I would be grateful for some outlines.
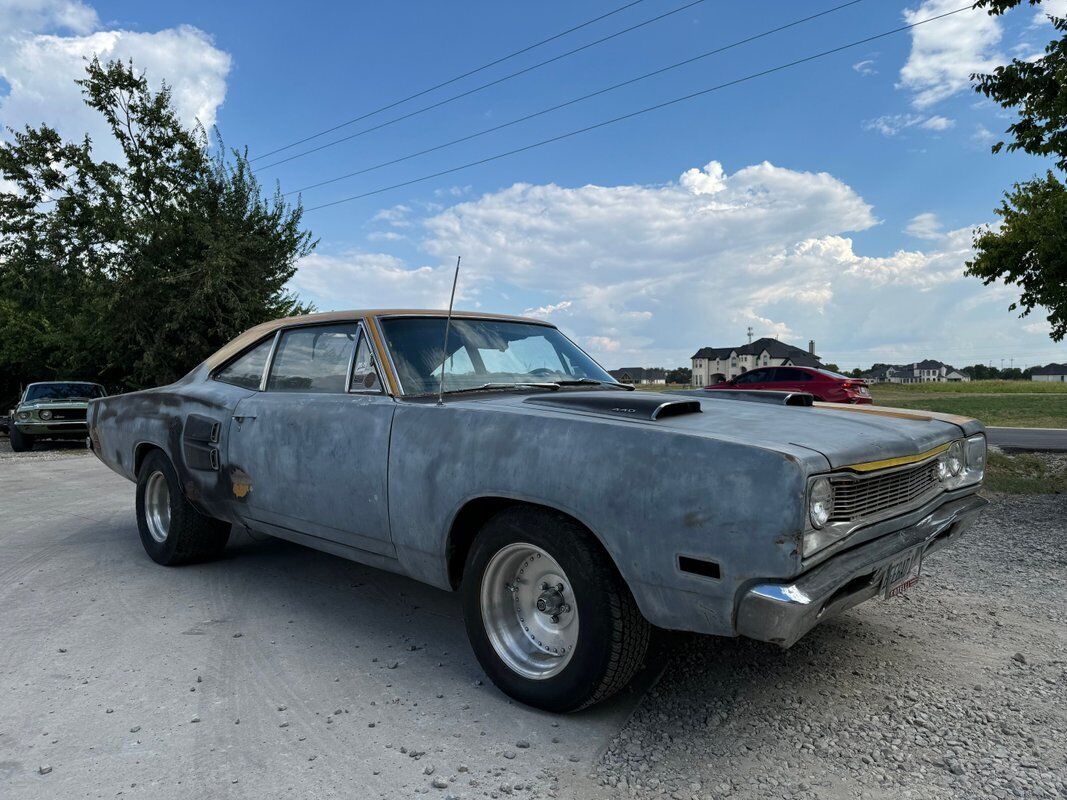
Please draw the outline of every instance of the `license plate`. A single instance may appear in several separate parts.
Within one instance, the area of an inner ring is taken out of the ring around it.
[[[886,599],[902,595],[918,582],[920,573],[923,548],[914,548],[890,564],[883,578],[881,588],[882,595]]]

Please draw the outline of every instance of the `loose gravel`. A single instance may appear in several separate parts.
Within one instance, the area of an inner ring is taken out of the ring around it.
[[[965,541],[930,558],[920,584],[905,596],[888,602],[870,601],[819,627],[788,652],[753,642],[692,638],[680,645],[663,677],[607,748],[592,777],[613,796],[689,798],[1046,798],[1067,797],[1067,497],[1051,495],[997,497]]]

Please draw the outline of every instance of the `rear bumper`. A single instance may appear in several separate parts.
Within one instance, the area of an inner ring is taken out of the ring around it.
[[[787,647],[792,645],[817,624],[877,594],[888,565],[907,549],[922,546],[924,557],[956,541],[971,526],[980,510],[989,503],[976,494],[944,503],[915,524],[841,553],[791,581],[758,583],[745,590],[737,607],[736,628],[738,635]]]

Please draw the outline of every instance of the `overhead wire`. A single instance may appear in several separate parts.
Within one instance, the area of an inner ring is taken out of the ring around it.
[[[512,156],[585,133],[669,107],[730,87],[773,74],[927,24],[972,9],[971,4],[960,8],[863,38],[801,58],[703,89],[567,132],[500,153],[436,172],[307,208],[306,211],[315,211],[423,182]]]

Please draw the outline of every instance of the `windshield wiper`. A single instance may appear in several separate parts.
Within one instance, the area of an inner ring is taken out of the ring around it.
[[[503,389],[524,388],[537,388],[555,391],[560,389],[560,383],[554,382],[517,382],[513,383],[505,382],[491,382],[477,386],[452,389],[444,391],[445,394],[485,390]]]
[[[627,391],[631,391],[636,390],[634,386],[623,384],[616,382],[605,381],[589,378],[582,378],[578,379],[574,379],[560,380],[556,382],[559,386],[590,385],[599,385],[623,389]]]

